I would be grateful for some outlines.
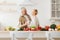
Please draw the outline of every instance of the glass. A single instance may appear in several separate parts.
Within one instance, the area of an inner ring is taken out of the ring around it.
[[[60,11],[57,11],[56,16],[59,17],[60,17]]]
[[[56,10],[56,5],[54,4],[52,4],[52,10]]]
[[[57,4],[56,8],[57,6],[57,11],[60,11],[60,4]]]
[[[56,0],[52,0],[52,3],[56,3]]]
[[[60,0],[56,0],[56,3],[59,4],[60,4]]]
[[[52,12],[52,17],[55,17],[55,13],[57,12],[53,11]]]

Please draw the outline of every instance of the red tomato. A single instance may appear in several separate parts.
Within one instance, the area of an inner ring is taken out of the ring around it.
[[[45,26],[45,29],[48,30],[49,30],[50,26]]]
[[[38,27],[39,30],[41,30],[41,27]]]
[[[24,28],[24,31],[29,31],[29,28]]]
[[[37,32],[39,30],[41,30],[41,27],[36,27]]]

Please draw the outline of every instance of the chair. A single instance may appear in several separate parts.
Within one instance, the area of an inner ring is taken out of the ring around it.
[[[0,40],[11,40],[11,37],[9,32],[5,32],[1,31],[0,34]]]
[[[50,32],[50,40],[60,40],[60,32],[58,31],[54,31]]]

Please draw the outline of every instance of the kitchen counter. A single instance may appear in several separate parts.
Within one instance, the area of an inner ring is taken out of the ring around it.
[[[60,32],[58,31],[0,31],[0,38],[11,38],[11,40],[15,39],[16,38],[31,38],[29,39],[36,38],[49,38],[47,40],[53,37],[56,38],[60,38]]]

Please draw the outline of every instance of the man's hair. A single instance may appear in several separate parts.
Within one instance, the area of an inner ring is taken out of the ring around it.
[[[35,12],[38,12],[37,8],[36,10],[35,8]]]

